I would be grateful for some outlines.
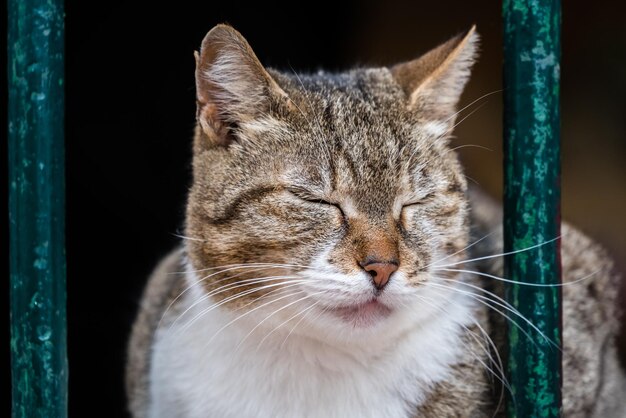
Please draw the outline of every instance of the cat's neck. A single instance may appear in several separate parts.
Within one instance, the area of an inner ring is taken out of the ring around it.
[[[284,405],[279,416],[295,416],[311,393],[316,393],[317,405],[308,410],[316,410],[319,416],[343,416],[337,411],[345,411],[345,416],[385,416],[390,407],[398,412],[396,416],[411,416],[406,413],[424,401],[435,384],[447,378],[453,366],[464,355],[461,340],[467,318],[471,317],[471,305],[464,300],[452,300],[437,320],[416,324],[404,324],[402,332],[376,336],[355,344],[351,338],[323,338],[292,331],[292,326],[275,328],[275,324],[257,328],[254,332],[250,332],[263,316],[259,313],[256,317],[221,307],[206,311],[216,302],[206,298],[185,315],[195,319],[192,325],[179,332],[186,320],[169,330],[170,336],[163,335],[155,353],[155,361],[168,361],[170,370],[178,370],[181,385],[188,386],[188,379],[204,383],[199,387],[194,386],[197,408],[202,411],[229,409],[233,416],[272,416],[276,411],[276,405]],[[188,306],[202,296],[196,285],[197,281],[193,274],[187,274],[190,290],[183,305]],[[219,398],[220,394],[239,393],[239,399]],[[409,317],[399,315],[395,321],[409,321]],[[290,388],[289,393],[283,393],[275,388]],[[250,386],[242,397],[240,388]],[[208,380],[201,376],[212,376]]]

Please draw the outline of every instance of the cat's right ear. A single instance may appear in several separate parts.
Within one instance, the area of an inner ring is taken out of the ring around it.
[[[220,145],[227,145],[234,139],[238,125],[255,119],[269,111],[272,102],[286,102],[287,96],[261,64],[248,43],[239,32],[227,25],[220,24],[207,33],[202,43],[200,52],[195,52],[196,66],[196,74],[197,120],[203,133],[210,141]]]

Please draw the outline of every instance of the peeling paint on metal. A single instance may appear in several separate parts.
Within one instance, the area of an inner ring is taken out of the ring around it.
[[[9,0],[8,5],[8,35],[9,127],[8,131],[9,153],[9,201],[11,328],[11,350],[13,417],[58,417],[67,417],[67,382],[68,372],[66,352],[65,295],[65,278],[66,272],[64,242],[64,93],[63,88],[64,58],[64,6],[62,0]]]
[[[560,236],[560,145],[559,107],[560,57],[560,0],[503,0],[505,62],[504,69],[505,129],[504,133],[505,149],[505,251],[521,250]],[[558,417],[561,410],[561,359],[559,350],[526,324],[519,324],[532,338],[532,342],[516,327],[509,327],[509,342],[508,379],[512,389],[507,409],[509,417]],[[555,343],[561,344],[560,322],[560,287],[532,287],[521,285],[508,285],[507,300]],[[511,280],[545,284],[560,283],[560,244],[557,239],[533,250],[518,253],[505,259],[505,276]]]

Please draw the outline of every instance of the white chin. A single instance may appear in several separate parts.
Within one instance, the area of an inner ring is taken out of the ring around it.
[[[375,300],[373,300],[368,302],[354,306],[338,308],[329,310],[329,314],[335,317],[344,324],[348,324],[356,328],[368,328],[377,325],[389,317],[393,312],[391,308]]]

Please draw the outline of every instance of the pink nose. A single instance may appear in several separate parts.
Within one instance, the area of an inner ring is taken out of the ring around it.
[[[394,272],[398,270],[398,265],[394,262],[370,262],[362,267],[369,273],[372,278],[374,286],[380,290],[384,288],[388,282],[391,276]]]

